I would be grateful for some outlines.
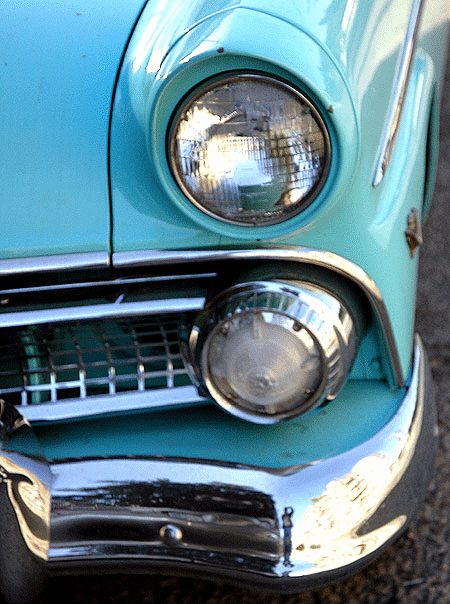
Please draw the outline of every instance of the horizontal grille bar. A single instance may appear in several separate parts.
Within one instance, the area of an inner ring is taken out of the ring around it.
[[[0,314],[0,328],[13,327],[51,323],[90,319],[103,319],[108,318],[112,319],[120,317],[147,314],[159,314],[165,312],[177,312],[181,310],[190,311],[200,311],[203,307],[206,300],[202,297],[182,298],[175,300],[160,300],[139,302],[100,304],[85,306],[67,307]]]
[[[44,403],[37,405],[28,405],[19,407],[21,414],[31,422],[52,422],[80,418],[92,418],[107,414],[125,413],[129,412],[158,410],[159,411],[206,404],[211,402],[199,393],[197,388],[193,386],[184,386],[176,388],[149,390],[142,392],[133,391],[114,395],[89,397],[85,399],[65,399],[62,404],[56,403]]]

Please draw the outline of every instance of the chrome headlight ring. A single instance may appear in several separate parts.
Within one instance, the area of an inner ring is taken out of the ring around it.
[[[251,74],[235,74],[220,79],[203,87],[183,104],[177,114],[170,132],[169,154],[172,172],[177,184],[189,200],[203,212],[219,220],[241,226],[263,226],[277,224],[294,216],[306,208],[317,196],[326,178],[330,162],[330,140],[325,124],[316,108],[304,95],[286,84],[271,77]]]
[[[356,352],[357,336],[355,323],[349,311],[335,295],[320,287],[306,282],[288,282],[266,281],[241,284],[229,288],[209,303],[199,317],[191,332],[190,341],[191,360],[199,378],[217,404],[235,416],[257,423],[273,424],[295,418],[337,395],[346,379]]]

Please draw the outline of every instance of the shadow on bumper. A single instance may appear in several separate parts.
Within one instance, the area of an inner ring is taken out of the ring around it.
[[[413,371],[409,387],[395,415],[378,433],[362,444],[339,455],[310,464],[273,469],[179,459],[139,458],[96,458],[49,464],[36,456],[37,446],[30,428],[10,406],[3,409],[3,449],[0,458],[1,474],[0,497],[6,512],[1,519],[3,537],[0,554],[1,589],[9,602],[23,604],[39,589],[47,571],[57,574],[88,571],[174,572],[229,581],[267,591],[296,592],[316,588],[349,575],[365,565],[402,532],[425,496],[430,478],[435,447],[436,421],[430,374],[422,344],[417,337]],[[22,546],[20,554],[12,555],[18,541]]]

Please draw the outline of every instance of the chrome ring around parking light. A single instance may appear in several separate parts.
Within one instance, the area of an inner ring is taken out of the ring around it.
[[[191,360],[199,378],[205,385],[212,398],[223,408],[235,416],[257,423],[271,424],[293,419],[325,401],[333,399],[342,387],[355,355],[357,340],[355,324],[349,311],[337,297],[321,287],[305,282],[291,282],[263,281],[236,285],[226,290],[207,305],[191,331],[190,342]]]

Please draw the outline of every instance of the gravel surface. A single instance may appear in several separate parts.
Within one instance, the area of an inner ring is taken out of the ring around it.
[[[450,604],[450,466],[449,461],[450,439],[450,214],[447,203],[449,191],[450,153],[450,67],[447,71],[446,94],[443,104],[440,165],[434,202],[425,229],[425,243],[422,250],[418,301],[417,324],[429,353],[434,379],[439,410],[440,442],[435,478],[426,502],[406,533],[375,562],[362,572],[337,585],[305,594],[289,596],[276,596],[251,592],[221,584],[191,579],[156,577],[105,577],[59,578],[51,581],[37,604],[53,602],[98,604],[254,604]]]

